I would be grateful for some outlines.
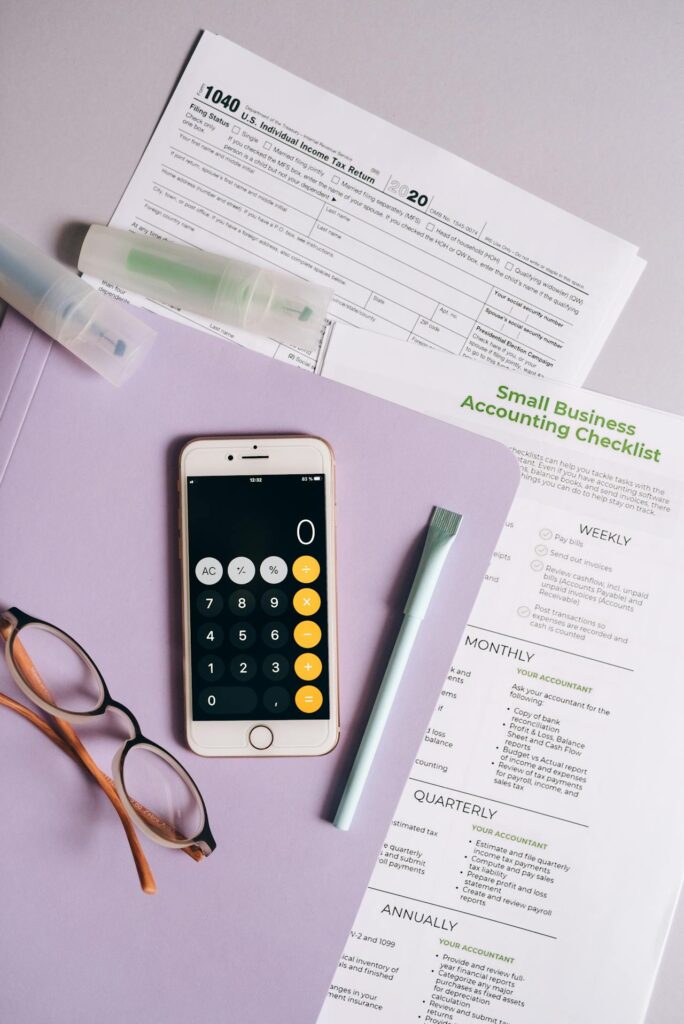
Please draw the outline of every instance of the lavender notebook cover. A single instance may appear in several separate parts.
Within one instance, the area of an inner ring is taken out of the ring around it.
[[[234,1024],[314,1024],[402,786],[437,698],[517,485],[517,464],[504,446],[160,319],[158,340],[146,363],[122,390],[116,390],[55,345],[45,359],[49,342],[9,311],[0,330],[0,476],[0,523],[3,537],[0,606],[17,605],[70,631],[93,654],[115,697],[133,708],[145,733],[169,748],[190,768],[205,796],[218,849],[205,864],[143,841],[160,889],[156,897],[142,896],[119,821],[102,795],[65,756],[28,724],[0,710],[0,816],[6,841],[0,844],[3,984],[0,993],[0,1017],[23,1022],[219,1021]],[[176,476],[179,447],[190,436],[235,433],[312,433],[326,438],[336,451],[342,739],[333,754],[312,759],[204,760],[184,749]],[[416,645],[352,831],[341,834],[329,822],[394,637],[431,508],[437,503],[463,513],[463,524]],[[4,665],[0,669],[2,691],[17,696]]]

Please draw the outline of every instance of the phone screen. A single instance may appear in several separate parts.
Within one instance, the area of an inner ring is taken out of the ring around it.
[[[199,720],[329,719],[329,641],[327,624],[326,503],[325,475],[277,474],[260,476],[191,476],[187,483],[190,592],[189,596],[192,672],[193,719]]]

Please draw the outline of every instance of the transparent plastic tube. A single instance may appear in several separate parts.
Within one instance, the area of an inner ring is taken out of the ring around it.
[[[132,316],[125,305],[101,294],[86,284],[77,274],[0,224],[0,297],[52,338],[68,349],[114,385],[122,384],[137,367],[154,340],[157,332]]]
[[[94,225],[87,231],[78,262],[80,270],[156,301],[199,314],[211,319],[311,351],[319,344],[332,291],[290,275],[273,271],[233,258],[205,252],[198,248],[119,229]]]

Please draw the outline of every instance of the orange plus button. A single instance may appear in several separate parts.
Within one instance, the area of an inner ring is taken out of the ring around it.
[[[321,639],[322,633],[321,629],[316,622],[309,620],[305,620],[298,623],[294,630],[293,635],[295,641],[298,646],[307,649],[313,648],[318,645]]]
[[[310,588],[302,588],[294,594],[293,601],[293,605],[297,613],[303,616],[307,616],[315,614],[320,609],[321,601],[319,594],[314,590]]]
[[[323,696],[321,692],[316,686],[306,685],[299,688],[295,695],[295,702],[298,709],[305,713],[313,713],[321,708],[323,701]]]
[[[292,573],[296,580],[302,583],[310,583],[315,581],[320,575],[320,565],[315,557],[308,555],[304,555],[297,558],[294,562],[292,568]]]
[[[295,661],[294,666],[296,675],[301,679],[307,681],[311,681],[317,678],[321,674],[322,668],[322,664],[321,660],[317,655],[310,653],[302,653]]]

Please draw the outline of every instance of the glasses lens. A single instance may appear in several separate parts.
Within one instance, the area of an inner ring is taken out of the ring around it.
[[[205,820],[204,810],[196,790],[179,764],[175,760],[158,749],[144,744],[139,744],[129,749],[124,761],[122,776],[123,785],[138,817],[161,838],[170,842],[182,844],[197,837],[204,828]]]
[[[103,698],[103,687],[98,673],[78,649],[74,648],[66,637],[48,627],[38,624],[29,624],[21,629],[15,636],[12,646],[13,661],[22,679],[37,696],[57,708],[67,712],[86,713],[94,710],[101,705]]]

